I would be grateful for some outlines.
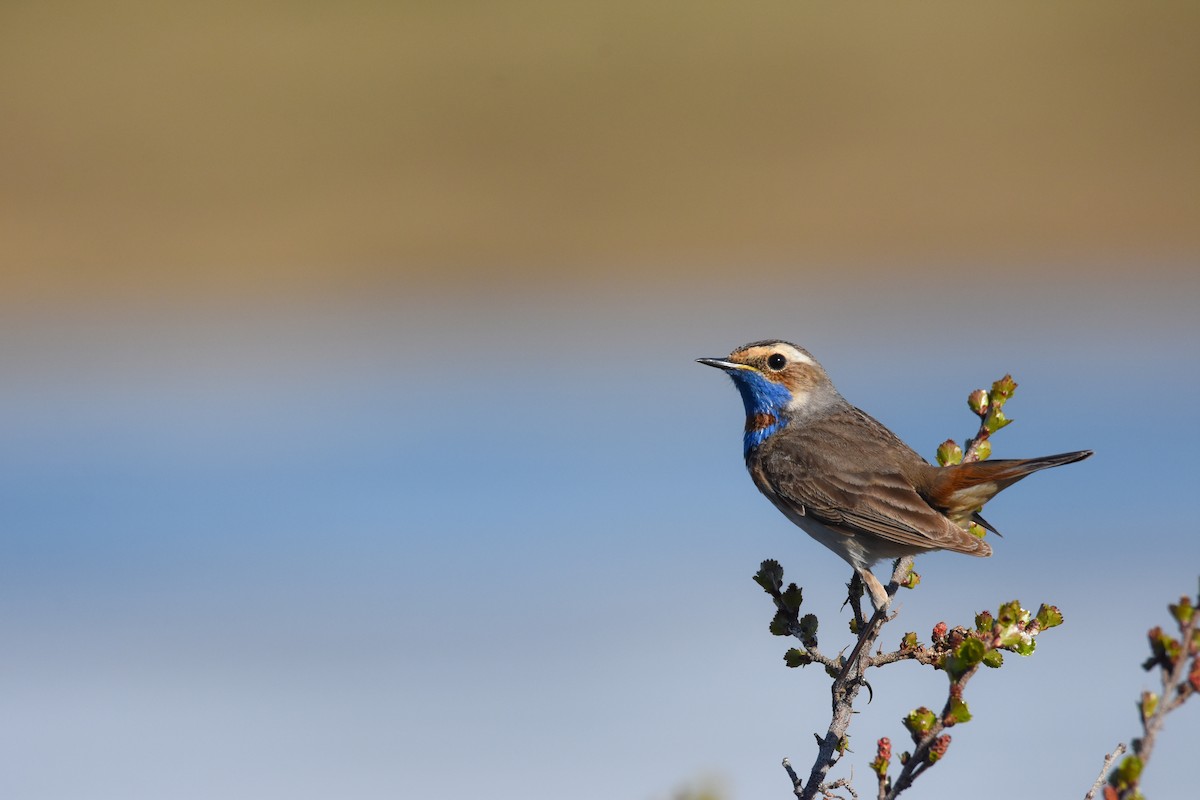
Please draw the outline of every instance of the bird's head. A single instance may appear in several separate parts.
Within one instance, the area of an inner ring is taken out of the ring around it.
[[[840,398],[824,370],[811,354],[799,346],[780,340],[765,340],[738,347],[726,358],[700,358],[697,362],[724,370],[731,378],[742,396],[746,413],[745,448],[748,452],[797,416],[801,416]]]

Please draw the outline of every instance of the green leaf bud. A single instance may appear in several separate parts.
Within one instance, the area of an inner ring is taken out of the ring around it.
[[[1190,598],[1186,596],[1181,596],[1179,604],[1173,604],[1168,606],[1169,610],[1172,615],[1181,626],[1187,624],[1191,619],[1195,612]]]
[[[1136,755],[1131,754],[1126,756],[1122,761],[1116,772],[1119,781],[1126,786],[1132,786],[1136,784],[1140,777],[1144,766],[1142,760]]]
[[[1157,694],[1149,691],[1143,691],[1138,706],[1140,714],[1143,724],[1153,716],[1158,706],[1159,698]]]
[[[963,452],[961,446],[952,439],[948,439],[937,448],[936,455],[937,462],[941,466],[955,465],[961,463],[963,456]]]
[[[977,389],[968,396],[968,404],[971,410],[977,415],[983,417],[986,413],[990,403],[990,398],[987,392],[983,389]]]
[[[912,711],[901,720],[906,728],[913,736],[915,742],[920,740],[921,735],[931,730],[937,720],[936,714],[926,707],[922,706]]]
[[[991,400],[993,404],[1001,404],[1013,395],[1018,385],[1012,378],[1010,374],[1006,374],[1004,377],[994,382],[991,389]]]

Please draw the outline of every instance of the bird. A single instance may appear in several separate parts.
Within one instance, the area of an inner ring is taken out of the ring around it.
[[[824,369],[807,349],[783,340],[761,340],[738,347],[727,358],[699,358],[696,362],[723,370],[732,379],[743,400],[746,416],[743,441],[745,465],[756,487],[788,519],[851,565],[866,587],[877,611],[887,607],[890,597],[870,569],[878,562],[942,549],[978,557],[991,556],[991,546],[967,530],[971,521],[995,531],[979,514],[985,504],[1000,491],[1036,471],[1081,461],[1094,453],[1084,450],[1034,458],[978,461],[939,467],[929,463],[884,425],[842,397]]]

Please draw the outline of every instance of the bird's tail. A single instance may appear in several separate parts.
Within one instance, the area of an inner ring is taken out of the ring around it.
[[[978,510],[997,493],[1034,472],[1083,460],[1092,455],[1093,451],[1085,450],[1027,459],[1005,459],[980,461],[932,469],[933,473],[926,501],[960,524],[977,515]],[[975,519],[989,528],[981,519]]]

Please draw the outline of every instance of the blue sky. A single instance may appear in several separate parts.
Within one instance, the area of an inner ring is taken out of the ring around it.
[[[843,283],[798,275],[794,284],[763,293],[736,283],[638,295],[621,288],[502,295],[350,298],[263,308],[227,305],[97,310],[79,316],[9,318],[4,339],[3,582],[0,594],[8,652],[0,667],[7,708],[0,745],[10,756],[0,784],[7,797],[469,797],[485,782],[492,797],[658,798],[711,775],[737,798],[787,793],[781,757],[806,765],[829,708],[823,676],[782,666],[786,642],[769,636],[770,602],[749,579],[763,558],[778,558],[823,622],[827,651],[849,643],[837,605],[849,570],[759,498],[740,464],[741,403],[726,379],[691,362],[761,337],[786,336],[812,349],[844,393],[929,457],[941,439],[971,432],[965,394],[1010,370],[1021,384],[994,452],[1013,457],[1094,447],[1094,459],[1032,478],[994,500],[988,516],[1005,534],[988,561],[935,553],[918,563],[925,583],[903,597],[890,637],[962,620],[1008,599],[1059,604],[1068,625],[1045,636],[1036,655],[977,678],[968,695],[976,720],[955,730],[951,756],[918,787],[926,797],[952,797],[983,763],[1020,763],[1019,785],[1047,795],[1085,791],[1111,746],[1135,733],[1134,698],[1153,683],[1140,669],[1146,628],[1167,622],[1165,604],[1196,588],[1200,552],[1189,502],[1197,450],[1194,285],[1052,282],[993,290],[982,276],[950,289],[903,279]],[[852,727],[855,773],[862,781],[875,737],[902,738],[901,714],[944,699],[944,677],[902,663],[875,677],[876,698]],[[1144,789],[1177,797],[1190,782],[1186,745],[1200,735],[1200,716],[1187,706],[1169,721]]]

